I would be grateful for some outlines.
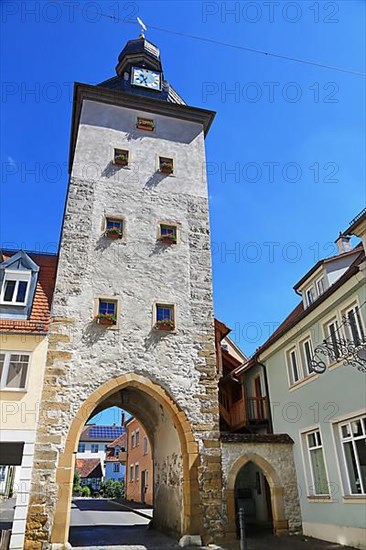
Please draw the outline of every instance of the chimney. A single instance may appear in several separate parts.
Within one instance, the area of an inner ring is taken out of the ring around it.
[[[352,249],[350,242],[351,237],[349,236],[342,235],[341,231],[338,238],[335,242],[338,248],[338,254],[343,254],[343,253],[351,251]]]
[[[121,414],[121,425],[123,428],[125,421],[125,414],[123,411]]]

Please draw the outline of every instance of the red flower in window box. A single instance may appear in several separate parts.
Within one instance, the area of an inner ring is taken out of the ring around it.
[[[171,163],[166,162],[162,162],[161,164],[160,162],[160,171],[161,173],[172,174],[173,172],[173,164]]]
[[[114,161],[116,165],[123,166],[127,166],[128,164],[128,156],[125,154],[120,154],[116,153],[115,156]]]
[[[108,238],[113,239],[118,239],[122,238],[122,230],[119,228],[107,228],[105,232],[105,234]]]
[[[160,320],[155,323],[155,329],[159,330],[168,331],[174,330],[174,323],[172,320],[168,319],[162,319],[164,320]]]
[[[109,314],[98,314],[95,318],[96,322],[101,325],[108,326],[110,326],[115,325],[117,320],[115,315]]]
[[[176,235],[172,234],[168,234],[166,235],[161,235],[159,238],[160,241],[165,243],[168,244],[176,244],[177,240],[177,239]]]

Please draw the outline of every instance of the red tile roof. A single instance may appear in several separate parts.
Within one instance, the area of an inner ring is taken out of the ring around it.
[[[127,444],[127,434],[126,432],[122,434],[112,442],[109,444],[106,452],[106,456],[105,460],[108,462],[119,462],[119,457],[114,454],[116,450],[114,450],[117,446],[121,448],[124,447],[126,450]]]
[[[100,459],[83,459],[77,458],[75,467],[77,472],[79,473],[81,478],[100,478],[103,476]]]
[[[258,348],[248,364],[248,369],[253,363],[255,363],[261,353],[284,335],[288,331],[292,328],[302,319],[315,309],[326,299],[331,295],[354,275],[359,272],[359,266],[365,259],[365,253],[362,247],[357,247],[353,250],[358,253],[358,255],[342,276],[334,283],[308,307],[304,309],[303,300],[298,304],[268,339],[267,341]]]
[[[0,332],[13,333],[47,333],[49,327],[51,306],[55,284],[58,256],[54,255],[38,254],[27,252],[25,253],[40,267],[30,316],[29,319],[8,319],[4,318],[0,319]],[[7,252],[2,251],[4,260],[10,259],[17,251]]]

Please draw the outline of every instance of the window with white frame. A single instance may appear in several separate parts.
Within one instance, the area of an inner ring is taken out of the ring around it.
[[[342,312],[342,320],[344,323],[343,328],[346,338],[357,346],[358,346],[365,341],[365,331],[359,309],[356,302]]]
[[[366,495],[366,415],[360,417],[351,419],[347,421],[338,424],[338,432],[337,437],[340,447],[339,460],[345,495]]]
[[[76,452],[83,453],[84,453],[86,448],[85,443],[81,443],[81,441],[78,445],[78,451]]]
[[[135,465],[135,479],[136,481],[139,480],[139,465],[137,462]]]
[[[325,279],[323,276],[316,281],[316,285],[317,295],[319,296],[324,293],[325,289]]]
[[[140,433],[139,430],[136,430],[135,435],[135,445],[136,447],[139,446],[140,437]]]
[[[132,464],[130,467],[130,482],[133,482],[134,480],[134,467]]]
[[[146,436],[144,436],[143,441],[143,453],[145,456],[148,452],[148,441]]]
[[[6,270],[5,273],[0,298],[0,302],[5,305],[19,305],[21,306],[26,304],[27,300],[31,277],[31,271],[24,271],[16,270],[18,271]]]
[[[300,368],[297,355],[296,347],[293,348],[287,352],[287,361],[290,383],[290,385],[292,385],[299,381],[301,376],[300,375]]]
[[[0,389],[20,390],[24,390],[26,386],[27,377],[30,359],[30,354],[22,353],[7,352],[3,353],[0,353]]]
[[[336,317],[335,317],[327,323],[324,327],[325,338],[330,344],[331,342],[334,352],[335,358],[337,359],[340,357],[341,353],[340,345],[339,341],[340,337],[339,326],[338,321]],[[333,361],[331,357],[329,362]]]
[[[114,464],[114,470],[113,468],[114,473],[119,473],[120,471],[120,465],[117,463]]]
[[[310,288],[306,290],[307,305],[309,306],[314,302],[316,297],[315,294],[315,290],[313,286],[310,287]]]
[[[316,430],[303,434],[304,451],[306,448],[304,459],[305,457],[306,474],[309,496],[322,496],[329,495],[329,487],[326,470],[324,456],[322,441],[320,430]]]
[[[135,432],[133,432],[131,436],[131,447],[134,448],[135,446]]]
[[[313,371],[311,361],[312,363],[313,352],[311,340],[310,338],[306,338],[308,339],[304,340],[300,343],[300,347],[301,359],[304,372],[305,376],[311,375]]]
[[[94,443],[92,443],[91,446],[91,453],[98,453],[99,451],[99,445]]]

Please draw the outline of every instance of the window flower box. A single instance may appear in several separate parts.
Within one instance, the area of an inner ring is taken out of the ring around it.
[[[106,326],[110,326],[115,325],[117,320],[115,315],[107,314],[98,314],[95,318],[95,320],[98,324]]]
[[[125,167],[128,166],[128,152],[115,150],[114,159],[114,163],[119,166]]]
[[[155,127],[154,120],[150,119],[146,119],[138,117],[136,125],[136,128],[139,129],[149,131],[153,131]]]
[[[173,172],[173,164],[171,163],[163,162],[161,163],[160,164],[160,172],[163,173],[168,174],[172,174]]]
[[[172,234],[169,234],[165,235],[161,235],[158,240],[166,244],[176,244],[177,240],[177,239],[176,235]]]
[[[173,321],[169,319],[162,319],[164,320],[160,320],[155,323],[155,329],[161,331],[170,331],[174,330],[175,326]]]
[[[119,228],[107,228],[105,232],[105,236],[111,239],[121,239],[122,237],[122,230]]]

